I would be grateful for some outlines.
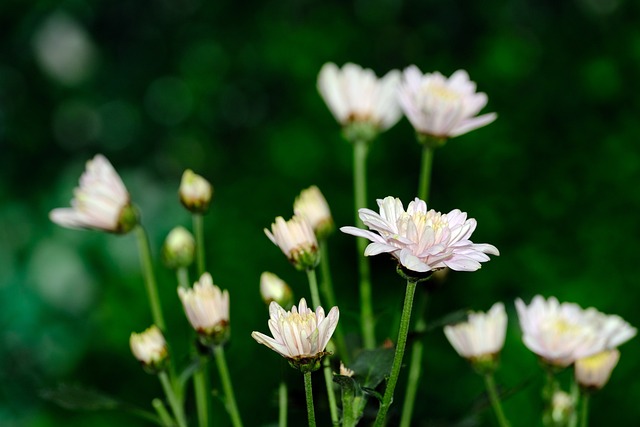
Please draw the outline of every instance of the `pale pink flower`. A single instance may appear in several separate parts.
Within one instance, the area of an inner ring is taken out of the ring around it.
[[[402,114],[396,99],[397,87],[400,81],[400,72],[396,70],[389,71],[384,77],[378,79],[373,71],[352,63],[347,63],[340,69],[333,63],[325,63],[320,72],[317,84],[319,92],[339,124],[345,125],[356,122],[371,124],[381,131],[386,130],[398,122]]]
[[[398,92],[398,99],[404,113],[418,133],[441,138],[455,137],[491,123],[496,119],[497,115],[492,113],[476,116],[488,101],[487,94],[480,92],[476,92],[476,84],[469,79],[468,73],[464,70],[458,70],[448,79],[438,72],[424,74],[414,65],[405,69],[403,73],[403,79]]]
[[[444,332],[448,340],[460,356],[471,360],[495,355],[501,351],[503,347],[505,338],[507,323],[507,317],[503,303],[495,303],[487,313],[479,312],[471,312],[468,316],[468,321],[452,325],[448,325],[444,327]]]
[[[265,228],[264,231],[268,238],[276,245],[277,245],[293,265],[297,268],[302,270],[315,267],[319,260],[318,246],[317,239],[312,227],[306,217],[295,215],[289,220],[285,221],[283,217],[277,217],[271,227],[271,231]]]
[[[521,299],[516,299],[516,306],[523,335],[523,342],[529,349],[550,364],[562,367],[566,367],[579,359],[591,356],[603,351],[614,348],[636,335],[636,330],[618,316],[607,316],[592,308],[585,310],[575,303],[560,303],[553,296],[546,300],[538,294],[533,299],[530,305],[526,306]]]
[[[74,191],[74,198],[71,202],[71,208],[58,208],[51,211],[49,216],[52,221],[66,228],[94,229],[117,233],[124,233],[129,231],[136,222],[135,214],[130,204],[130,196],[121,179],[109,161],[103,155],[99,154],[86,163],[86,169],[79,179],[79,186]]]
[[[354,227],[342,227],[340,230],[348,234],[369,239],[372,243],[367,246],[364,255],[369,256],[390,252],[406,269],[418,272],[427,272],[446,267],[459,271],[475,271],[481,267],[481,263],[489,260],[488,254],[499,255],[498,249],[489,244],[475,244],[469,239],[476,227],[476,220],[467,218],[467,214],[456,209],[446,214],[427,209],[426,203],[418,198],[409,203],[406,212],[400,199],[389,196],[384,199],[376,200],[380,209],[380,214],[366,208],[359,209],[359,215],[362,221],[371,231],[364,230]]]
[[[274,301],[269,306],[270,317],[268,325],[273,337],[254,331],[251,335],[257,342],[266,346],[288,359],[312,359],[323,355],[329,341],[336,328],[339,318],[339,307],[333,307],[325,318],[325,311],[320,305],[316,308],[315,312],[308,308],[305,299],[301,298],[298,307],[294,305],[290,311],[286,311]]]
[[[227,290],[223,291],[217,286],[214,285],[211,275],[205,272],[201,277],[199,281],[195,283],[192,289],[188,289],[181,287],[178,288],[178,293],[188,319],[193,328],[202,335],[220,335],[228,329],[229,319],[229,294]]]
[[[574,368],[575,378],[576,382],[581,386],[585,388],[596,389],[601,389],[608,381],[613,370],[619,361],[620,353],[617,349],[613,349],[596,354],[592,356],[576,360]]]

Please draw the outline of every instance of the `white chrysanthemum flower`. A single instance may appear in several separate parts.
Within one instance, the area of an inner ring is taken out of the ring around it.
[[[342,227],[340,230],[348,234],[369,239],[373,242],[368,245],[365,251],[366,256],[389,253],[399,260],[400,264],[408,270],[423,273],[446,267],[459,271],[475,271],[481,267],[481,263],[489,260],[488,254],[499,255],[498,249],[489,244],[475,244],[469,239],[476,227],[476,220],[467,218],[467,214],[456,209],[446,214],[427,209],[426,203],[418,198],[409,203],[406,212],[400,199],[389,196],[384,199],[376,200],[380,209],[380,214],[366,208],[359,209],[359,215],[363,222],[372,232],[354,227]]]
[[[294,202],[294,211],[295,215],[305,217],[313,229],[318,238],[324,238],[334,230],[334,224],[328,203],[323,195],[317,186],[312,186],[307,189],[303,190]]]
[[[289,307],[293,302],[293,295],[291,289],[288,284],[275,274],[266,271],[261,274],[260,281],[260,291],[262,299],[268,304],[274,301],[283,307]]]
[[[592,356],[576,360],[574,368],[575,370],[575,380],[581,387],[591,389],[601,389],[608,381],[613,370],[619,361],[620,353],[617,349],[613,349],[596,354]]]
[[[308,308],[305,299],[301,298],[298,307],[294,305],[290,311],[286,311],[276,303],[272,302],[269,307],[270,318],[268,324],[273,337],[254,331],[251,335],[257,342],[266,346],[288,359],[291,363],[316,366],[318,361],[325,355],[325,349],[336,328],[339,318],[339,307],[333,307],[325,318],[325,311],[320,305],[316,308],[315,312]]]
[[[470,313],[466,322],[459,323],[455,325],[448,325],[444,327],[444,332],[447,338],[458,354],[463,357],[472,361],[479,359],[491,359],[501,351],[503,347],[505,338],[507,323],[507,317],[503,303],[495,303],[487,313],[479,312],[474,312]]]
[[[530,305],[526,306],[521,299],[516,299],[516,306],[523,335],[524,344],[533,352],[550,364],[562,367],[568,366],[579,359],[591,356],[608,349],[614,348],[636,335],[636,330],[617,316],[607,316],[592,308],[584,311],[579,305],[572,303],[560,303],[553,296],[546,300],[538,294],[533,299]]]
[[[203,177],[194,173],[192,170],[188,169],[183,172],[179,189],[179,195],[181,203],[190,211],[196,213],[206,213],[212,198],[213,192],[213,188],[209,181]]]
[[[194,284],[193,289],[178,288],[178,293],[189,321],[192,326],[206,343],[219,344],[226,339],[229,327],[229,294],[227,290],[223,291],[218,287],[214,285],[211,275],[205,272],[201,277],[199,281]]]
[[[486,93],[476,92],[476,84],[469,79],[468,73],[464,70],[458,70],[448,79],[438,72],[423,74],[415,65],[404,69],[402,82],[399,89],[398,99],[403,111],[417,132],[439,138],[445,138],[458,136],[493,122],[498,116],[494,113],[477,116],[479,112],[487,103],[488,99]]]
[[[285,221],[283,217],[277,217],[271,227],[271,231],[264,229],[266,235],[274,244],[278,246],[293,265],[297,268],[302,270],[315,267],[319,261],[318,246],[317,240],[314,231],[307,219],[298,215],[294,215],[289,221]]]
[[[163,334],[157,326],[153,325],[141,333],[132,333],[130,337],[130,347],[133,354],[145,367],[154,368],[158,368],[164,362],[168,355],[167,345]]]
[[[340,70],[334,63],[325,63],[320,72],[317,84],[319,92],[332,113],[338,122],[344,126],[355,122],[369,124],[375,127],[379,131],[384,131],[398,122],[402,115],[396,97],[397,90],[400,80],[400,72],[396,70],[389,71],[384,77],[378,79],[373,71],[352,63],[346,63]]]
[[[116,233],[125,233],[131,230],[137,222],[135,213],[130,203],[130,196],[121,179],[109,161],[102,155],[98,154],[86,163],[86,169],[79,179],[79,186],[74,191],[74,198],[71,202],[71,208],[58,208],[51,211],[49,216],[52,221],[64,227],[86,229],[94,229]]]

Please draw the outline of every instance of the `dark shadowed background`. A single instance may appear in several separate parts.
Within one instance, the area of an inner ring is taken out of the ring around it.
[[[510,322],[498,382],[507,388],[523,387],[503,404],[514,426],[539,426],[541,373],[535,357],[522,345],[513,302],[519,296],[527,302],[537,293],[620,315],[635,326],[640,326],[638,272],[640,152],[639,147],[640,3],[626,0],[508,1],[293,0],[232,2],[195,0],[111,1],[3,1],[0,5],[0,346],[0,426],[9,427],[148,425],[124,413],[67,411],[41,398],[41,392],[62,383],[94,388],[149,410],[151,398],[162,395],[158,381],[142,371],[127,347],[130,332],[144,330],[151,322],[134,237],[66,230],[49,222],[48,211],[68,204],[87,159],[103,152],[118,170],[141,211],[156,258],[162,241],[174,225],[191,223],[176,197],[181,172],[188,167],[210,180],[216,189],[211,211],[205,219],[208,267],[217,285],[230,290],[232,337],[226,352],[246,426],[264,426],[277,421],[276,388],[283,371],[291,386],[290,426],[306,423],[302,378],[270,350],[253,342],[251,330],[267,331],[267,312],[258,293],[259,276],[264,269],[277,273],[291,285],[297,297],[308,296],[305,274],[295,271],[262,231],[279,215],[290,217],[295,196],[306,187],[317,184],[330,203],[337,225],[352,225],[351,149],[316,90],[316,76],[324,62],[356,62],[381,74],[413,64],[426,71],[452,72],[463,67],[490,98],[485,112],[498,112],[495,123],[450,141],[435,154],[430,207],[443,212],[459,207],[479,222],[473,241],[494,244],[502,252],[476,273],[451,273],[440,290],[431,296],[428,317],[431,321],[459,309],[487,310],[496,300],[506,304]],[[414,426],[452,426],[471,412],[483,392],[482,380],[453,352],[439,327],[425,336],[424,378],[415,409]],[[409,202],[417,192],[419,147],[405,118],[372,145],[369,161],[369,206],[388,194]],[[592,399],[592,425],[634,426],[640,418],[640,342],[637,337],[621,348],[622,357],[607,387]],[[343,328],[353,336],[359,331],[355,239],[337,232],[330,240],[332,268]],[[372,258],[378,341],[396,337],[404,286],[389,258]],[[175,277],[158,262],[156,271],[173,347],[186,349],[191,335],[177,297]],[[319,425],[327,425],[321,375],[315,379]],[[492,413],[479,412],[478,425],[495,425]],[[218,426],[229,422],[217,400]],[[402,375],[395,402],[403,401],[404,385]],[[186,350],[174,357],[185,363]]]

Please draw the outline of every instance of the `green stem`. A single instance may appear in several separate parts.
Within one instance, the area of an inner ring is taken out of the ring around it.
[[[284,379],[280,382],[279,389],[279,420],[278,427],[287,427],[287,410],[288,402],[287,389],[287,385]]]
[[[335,394],[333,386],[333,375],[328,357],[325,357],[323,361],[323,372],[327,389],[327,393],[331,417],[333,425],[337,425],[339,422],[339,418]],[[321,305],[318,289],[316,273],[314,269],[308,269],[307,274],[312,300],[313,308],[314,310]]]
[[[160,380],[166,396],[175,418],[179,427],[186,427],[187,425],[183,408],[178,397],[175,393],[171,382],[167,373],[163,371],[158,374]]]
[[[198,417],[198,423],[199,427],[209,427],[209,407],[208,366],[205,362],[193,375],[194,383],[194,391],[196,403],[196,409]]]
[[[204,233],[203,216],[195,212],[192,216],[193,228],[196,242],[197,260],[197,269],[199,278],[205,271],[205,258],[204,237]]]
[[[311,372],[304,372],[304,381],[306,398],[308,417],[308,423],[309,427],[314,427],[316,426],[314,406],[312,388]]]
[[[322,280],[320,286],[322,293],[327,304],[327,309],[336,306],[336,302],[332,282],[331,274],[329,264],[328,248],[326,239],[322,239],[319,243],[320,249],[320,262],[321,276]],[[340,322],[336,328],[334,335],[337,348],[340,358],[345,364],[349,364],[349,357],[344,336]]]
[[[499,396],[497,391],[493,374],[489,373],[484,375],[484,379],[489,398],[498,421],[499,426],[504,427],[510,427],[510,424],[506,418],[504,414]]]
[[[583,392],[582,395],[581,418],[580,416],[581,421],[580,423],[581,427],[588,427],[588,423],[589,405],[590,396],[587,392]]]
[[[361,303],[361,323],[364,349],[375,349],[375,327],[373,315],[371,282],[370,275],[370,268],[368,259],[364,256],[364,252],[367,245],[367,240],[363,238],[356,238],[359,263],[358,263],[360,282],[359,287]],[[355,209],[355,222],[357,227],[363,228],[364,225],[358,214],[358,209],[367,207],[366,163],[368,148],[368,142],[362,139],[353,141],[354,151],[354,187]]]
[[[416,286],[416,282],[411,281],[407,281],[404,303],[401,318],[397,343],[391,373],[385,391],[375,422],[375,427],[381,427],[385,425],[386,416],[392,401],[395,387],[398,379],[404,353],[410,322],[413,302]]]
[[[152,400],[152,405],[156,411],[160,419],[163,426],[166,427],[173,427],[175,424],[175,422],[168,412],[164,404],[161,399],[156,398]]]
[[[342,427],[355,427],[356,421],[354,411],[354,406],[355,392],[354,387],[342,387]]]
[[[317,280],[315,269],[307,269],[306,271],[310,289],[312,306],[313,306],[312,311],[316,308],[321,305],[318,289]]]
[[[180,267],[176,270],[177,282],[178,280],[178,285],[183,288],[189,288],[190,286],[189,276],[188,269],[185,267]]]
[[[140,255],[141,264],[145,281],[146,290],[151,308],[154,323],[163,331],[165,331],[165,325],[160,302],[158,295],[156,282],[151,259],[148,237],[144,229],[141,225],[137,225],[135,229]]]
[[[429,194],[430,186],[433,155],[434,150],[428,144],[424,143],[422,146],[422,158],[420,174],[419,188],[418,193],[418,197],[422,200],[426,202],[428,198]]]
[[[425,314],[427,303],[427,293],[423,292],[419,297],[419,301],[417,313],[417,320],[415,330],[417,337],[412,344],[407,385],[400,424],[400,427],[410,427],[412,415],[421,374],[422,362],[424,350],[424,344],[421,339],[421,335],[426,331],[427,324],[425,320]]]
[[[242,427],[242,423],[233,390],[232,384],[227,365],[224,352],[224,346],[216,346],[213,350],[217,366],[226,398],[226,407],[234,427]]]

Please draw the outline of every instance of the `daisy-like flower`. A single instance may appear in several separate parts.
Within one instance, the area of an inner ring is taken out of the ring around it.
[[[206,178],[194,173],[191,169],[186,169],[182,176],[179,191],[180,200],[185,208],[194,213],[207,213],[213,194],[213,187]]]
[[[529,349],[540,357],[548,364],[563,367],[569,366],[579,359],[591,356],[606,350],[615,348],[625,342],[636,334],[636,330],[618,316],[607,316],[592,308],[584,311],[579,305],[572,303],[560,303],[553,296],[546,300],[538,294],[533,299],[530,305],[526,306],[521,299],[516,299],[516,306],[523,335],[523,342]]]
[[[445,267],[459,271],[475,271],[481,267],[481,263],[489,260],[488,254],[499,255],[498,249],[489,244],[475,244],[469,239],[476,227],[476,220],[467,218],[467,214],[456,209],[446,214],[427,209],[426,203],[418,198],[409,203],[406,212],[400,199],[391,196],[376,200],[380,209],[380,214],[366,208],[359,209],[359,215],[362,221],[371,231],[349,226],[340,228],[345,233],[371,240],[365,251],[365,255],[370,256],[388,252],[398,260],[404,269],[420,273],[430,272]]]
[[[288,286],[286,282],[273,273],[264,271],[261,275],[260,280],[260,292],[263,300],[267,305],[274,301],[283,307],[290,307],[293,303],[293,294],[290,287]]]
[[[438,72],[424,74],[415,66],[410,66],[403,71],[403,79],[398,92],[399,102],[406,116],[418,133],[441,139],[458,136],[493,122],[498,116],[494,113],[477,116],[479,112],[487,103],[488,99],[486,93],[476,92],[476,84],[469,79],[468,73],[464,70],[458,70],[448,79]]]
[[[613,349],[596,354],[592,356],[576,360],[574,368],[575,370],[575,381],[582,387],[591,390],[599,390],[607,383],[613,370],[619,361],[620,353],[617,349]]]
[[[259,343],[268,347],[287,359],[292,366],[304,372],[316,370],[320,365],[320,361],[326,354],[325,349],[336,328],[339,318],[339,307],[333,307],[326,316],[323,308],[319,306],[313,311],[308,307],[303,297],[296,308],[295,304],[290,311],[286,311],[276,303],[272,302],[269,307],[270,318],[268,324],[273,337],[254,331],[251,335]]]
[[[121,179],[109,161],[103,155],[99,154],[86,163],[86,168],[79,181],[79,186],[74,191],[74,198],[71,202],[71,208],[58,208],[51,211],[49,216],[52,221],[66,228],[92,229],[121,234],[129,232],[137,223],[137,216],[134,209],[131,205],[129,194]]]
[[[372,127],[375,132],[384,131],[398,122],[402,115],[396,98],[397,88],[400,82],[401,74],[396,70],[389,71],[384,77],[378,79],[373,71],[352,63],[347,63],[340,69],[333,63],[325,63],[318,76],[317,87],[323,99],[338,122],[344,126],[355,124],[364,124]]]
[[[266,235],[274,244],[278,246],[289,260],[297,269],[302,270],[313,268],[318,264],[319,260],[318,245],[316,237],[312,227],[305,217],[294,215],[289,221],[285,221],[283,217],[277,217],[271,227],[271,231],[264,229]]]
[[[218,287],[214,285],[211,275],[205,272],[201,277],[199,281],[194,284],[193,289],[178,288],[178,293],[189,321],[192,326],[198,333],[203,344],[208,345],[219,345],[225,342],[228,337],[229,329],[229,294],[227,290],[223,291]]]
[[[153,325],[141,333],[132,333],[130,337],[130,347],[133,354],[143,365],[149,372],[156,372],[162,369],[165,362],[168,356],[168,351],[165,339],[158,326]]]
[[[495,303],[487,313],[477,312],[470,313],[467,321],[454,325],[448,325],[444,327],[444,332],[447,338],[458,354],[472,362],[475,366],[478,364],[494,369],[495,361],[504,344],[507,322],[507,317],[503,303]]]
[[[317,237],[321,239],[329,235],[334,229],[334,223],[328,203],[317,186],[312,186],[307,189],[303,190],[294,202],[294,211],[295,215],[302,216],[306,218],[313,229]]]

